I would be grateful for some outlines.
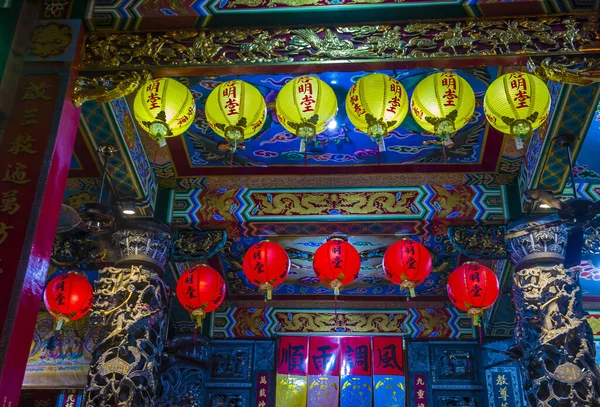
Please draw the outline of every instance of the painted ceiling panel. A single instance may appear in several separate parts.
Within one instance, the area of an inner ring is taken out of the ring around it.
[[[217,79],[187,78],[180,79],[189,86],[196,99],[199,113],[195,123],[183,138],[183,143],[177,138],[169,139],[169,146],[177,172],[181,175],[187,175],[214,167],[230,167],[230,153],[223,151],[224,141],[211,130],[204,115],[204,106],[209,93],[220,83],[232,79],[241,79],[257,87],[265,98],[268,108],[268,121],[258,135],[244,143],[244,150],[237,150],[233,158],[235,165],[254,167],[277,167],[288,168],[292,166],[304,167],[304,155],[299,152],[300,140],[288,132],[278,123],[274,109],[275,99],[282,86],[294,77],[288,75],[245,75],[241,76],[224,76]],[[482,163],[486,148],[493,150],[487,158],[494,160],[489,168],[493,172],[502,144],[502,135],[492,131],[487,134],[482,104],[484,94],[490,82],[497,77],[498,67],[462,70],[458,72],[468,80],[475,92],[477,99],[477,109],[470,123],[456,134],[454,147],[448,150],[445,158],[436,136],[422,131],[409,114],[399,129],[390,133],[386,139],[387,151],[381,153],[379,158],[382,166],[397,166],[400,171],[409,171],[408,165],[417,165],[409,168],[418,169],[418,165],[439,164],[448,167],[439,167],[439,171],[458,171],[462,167],[468,172]],[[345,109],[345,97],[351,86],[368,72],[328,72],[317,75],[334,89],[338,100],[339,110],[335,120],[325,132],[317,136],[314,143],[308,143],[306,162],[307,166],[376,166],[378,162],[377,144],[365,134],[357,131],[349,121]],[[410,96],[418,81],[435,71],[415,69],[403,71],[381,71],[400,80]]]

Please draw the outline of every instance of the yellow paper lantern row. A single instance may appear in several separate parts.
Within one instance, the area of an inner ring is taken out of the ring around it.
[[[134,100],[134,116],[141,127],[163,147],[166,143],[165,138],[183,134],[191,125],[194,121],[196,110],[194,98],[188,88],[174,79],[166,78],[158,78],[150,81],[143,85],[137,93]]]
[[[503,75],[492,82],[485,95],[484,102],[484,114],[491,126],[506,134],[510,134],[516,137],[517,146],[521,146],[524,139],[532,134],[534,130],[540,127],[548,117],[551,103],[550,93],[545,83],[534,75],[521,72],[515,72]]]
[[[282,126],[291,133],[301,138],[301,151],[304,151],[305,140],[312,138],[324,131],[329,121],[335,117],[338,108],[336,96],[332,88],[319,78],[312,76],[302,76],[292,80],[285,84],[278,94],[276,100],[276,109],[277,117]]]
[[[399,81],[383,74],[376,73],[365,76],[358,80],[352,87],[346,97],[346,111],[349,119],[354,126],[380,143],[380,150],[385,151],[383,139],[390,131],[398,127],[406,117],[409,105],[406,91]]]
[[[208,124],[218,135],[224,138],[235,147],[238,143],[255,135],[263,126],[266,120],[266,103],[260,91],[255,87],[241,80],[234,80],[219,84],[209,95],[206,102],[205,111]]]
[[[439,135],[445,145],[452,145],[451,136],[457,131],[468,124],[474,112],[476,101],[474,92],[468,82],[457,74],[450,72],[439,72],[424,78],[415,88],[411,100],[411,110],[413,118],[426,131]]]

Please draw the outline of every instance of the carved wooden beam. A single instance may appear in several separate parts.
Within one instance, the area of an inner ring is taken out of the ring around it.
[[[598,14],[488,20],[484,19],[422,22],[399,25],[330,26],[324,27],[259,29],[253,28],[229,28],[217,29],[156,31],[148,33],[89,34],[86,39],[81,70],[130,70],[149,69],[165,75],[188,73],[248,73],[289,66],[288,71],[296,72],[326,70],[335,65],[336,69],[356,69],[360,66],[374,65],[379,69],[386,67],[395,68],[415,66],[448,66],[448,58],[453,58],[453,66],[526,63],[528,57],[557,56],[583,56],[600,52],[600,34],[598,28]]]

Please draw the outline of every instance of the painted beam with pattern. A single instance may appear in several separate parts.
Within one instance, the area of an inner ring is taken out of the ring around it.
[[[416,339],[472,339],[472,330],[470,318],[465,314],[451,307],[438,309],[411,309],[378,311],[360,310],[328,310],[274,309],[269,307],[264,309],[260,308],[221,308],[214,312],[211,337],[216,339],[267,338],[282,334],[289,335],[304,335],[308,334],[319,335],[344,334],[382,335],[402,335]]]
[[[206,229],[226,229],[229,236],[276,234],[295,234],[308,225],[331,224],[340,229],[345,223],[350,228],[348,233],[358,234],[352,225],[358,223],[373,224],[389,224],[391,228],[375,229],[372,233],[394,234],[398,232],[399,222],[405,222],[409,229],[420,230],[423,222],[439,224],[439,233],[445,233],[445,226],[451,222],[486,222],[499,223],[505,219],[504,208],[500,187],[488,187],[481,185],[461,186],[420,186],[389,188],[367,188],[308,190],[288,189],[257,190],[249,189],[199,189],[176,193],[173,208],[173,223],[181,227],[196,227]],[[320,234],[330,234],[326,228]],[[368,228],[361,228],[367,233]]]

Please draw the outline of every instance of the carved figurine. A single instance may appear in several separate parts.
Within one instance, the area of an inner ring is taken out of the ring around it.
[[[113,75],[107,75],[102,77],[88,78],[80,75],[77,79],[73,93],[73,102],[76,107],[80,107],[85,102],[91,100],[95,100],[101,103],[112,101],[126,96],[134,92],[143,84],[152,78],[150,73],[144,70],[140,73],[134,71],[128,72],[119,72]]]

